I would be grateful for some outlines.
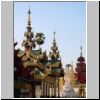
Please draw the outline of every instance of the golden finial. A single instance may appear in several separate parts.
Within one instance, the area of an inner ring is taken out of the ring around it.
[[[31,15],[30,6],[29,4],[28,16],[28,21],[27,26],[28,24],[27,28],[30,33],[31,30],[31,25],[30,27],[31,24],[30,13]]]
[[[31,13],[30,9],[30,5],[29,4],[29,9],[28,13],[30,16]]]
[[[80,55],[82,58],[82,45],[80,48]]]
[[[28,17],[28,25],[32,24],[30,22],[30,15],[31,13],[30,8],[30,4],[29,6]]]
[[[53,33],[54,35],[53,44],[53,48],[57,46],[56,45],[55,34],[56,34],[55,30],[55,28]]]
[[[54,42],[55,40],[55,35],[56,33],[54,28],[54,30]]]

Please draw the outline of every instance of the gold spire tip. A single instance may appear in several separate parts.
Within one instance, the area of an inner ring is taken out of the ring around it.
[[[80,48],[80,56],[82,56],[82,45]]]
[[[29,7],[28,14],[31,14],[30,8],[30,4]]]
[[[55,40],[55,35],[56,33],[54,28],[54,30],[54,42]]]

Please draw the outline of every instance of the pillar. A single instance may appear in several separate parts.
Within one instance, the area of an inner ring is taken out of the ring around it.
[[[48,99],[48,81],[46,84],[46,96]]]
[[[59,86],[59,77],[58,79],[58,97],[60,97],[60,93]]]
[[[48,96],[50,99],[50,83],[48,81]]]
[[[51,97],[54,97],[54,83],[51,83]]]
[[[48,83],[48,96],[50,99],[50,83]]]
[[[46,89],[45,93],[46,91],[46,98],[47,96],[47,82],[45,82],[46,87],[45,85],[46,88],[45,91]]]
[[[36,97],[35,94],[35,83],[33,83],[32,85],[31,83],[32,89],[32,97],[35,98]]]
[[[42,79],[41,84],[41,99],[44,95],[44,81]]]
[[[54,78],[54,97],[56,97],[56,78]]]
[[[46,81],[44,81],[44,97],[46,97]]]
[[[43,82],[43,98],[45,95],[45,79]]]
[[[48,83],[46,81],[46,98],[48,95]]]

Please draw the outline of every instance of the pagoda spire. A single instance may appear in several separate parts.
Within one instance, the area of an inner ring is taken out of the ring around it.
[[[58,48],[56,45],[55,33],[56,35],[55,28],[53,33],[54,35],[53,43],[53,47],[57,47]]]
[[[55,29],[53,33],[54,35],[53,44],[52,42],[53,46],[51,47],[52,53],[51,51],[49,55],[50,57],[51,58],[56,59],[60,58],[58,47],[56,43],[55,34],[56,34]]]
[[[32,30],[31,25],[31,20],[30,16],[31,12],[30,10],[30,6],[29,4],[28,16],[27,27],[27,31],[30,32],[31,32],[31,28]]]
[[[55,35],[56,33],[54,28],[54,30],[54,42],[55,40]]]
[[[82,58],[82,45],[80,48],[80,55]]]
[[[31,49],[36,47],[35,42],[34,35],[32,31],[31,33],[31,28],[32,30],[31,25],[31,20],[30,16],[31,12],[30,10],[30,6],[29,5],[28,15],[27,28],[26,26],[27,30],[24,34],[24,35],[26,38],[26,40],[23,40],[22,46],[24,46],[26,51],[31,50],[33,50]]]
[[[56,42],[55,35],[56,33],[54,29],[54,33],[52,34],[54,34],[53,45],[51,48],[54,53],[56,53],[56,52],[58,49]]]
[[[81,50],[80,54],[80,58],[79,56],[77,60],[78,62],[76,64],[77,67],[75,68],[76,72],[76,75],[79,83],[84,84],[86,83],[86,66],[85,59],[82,55],[82,45],[80,49]]]

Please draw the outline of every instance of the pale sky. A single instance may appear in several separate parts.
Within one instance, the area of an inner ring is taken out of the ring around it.
[[[45,42],[41,47],[48,52],[47,53],[48,55],[51,48],[53,40],[53,33],[55,28],[56,34],[56,39],[59,51],[60,51],[61,58],[62,60],[63,67],[64,69],[65,65],[71,63],[73,60],[74,67],[76,67],[77,58],[80,56],[80,47],[82,44],[83,50],[83,55],[86,59],[86,2],[14,2],[14,40],[18,42],[17,48],[23,49],[21,45],[23,40],[24,38],[25,40],[24,33],[26,30],[27,22],[27,18],[28,14],[27,14],[30,4],[31,16],[31,23],[32,31],[35,33],[40,32],[44,33],[45,37]],[[37,47],[38,49],[38,46]]]

